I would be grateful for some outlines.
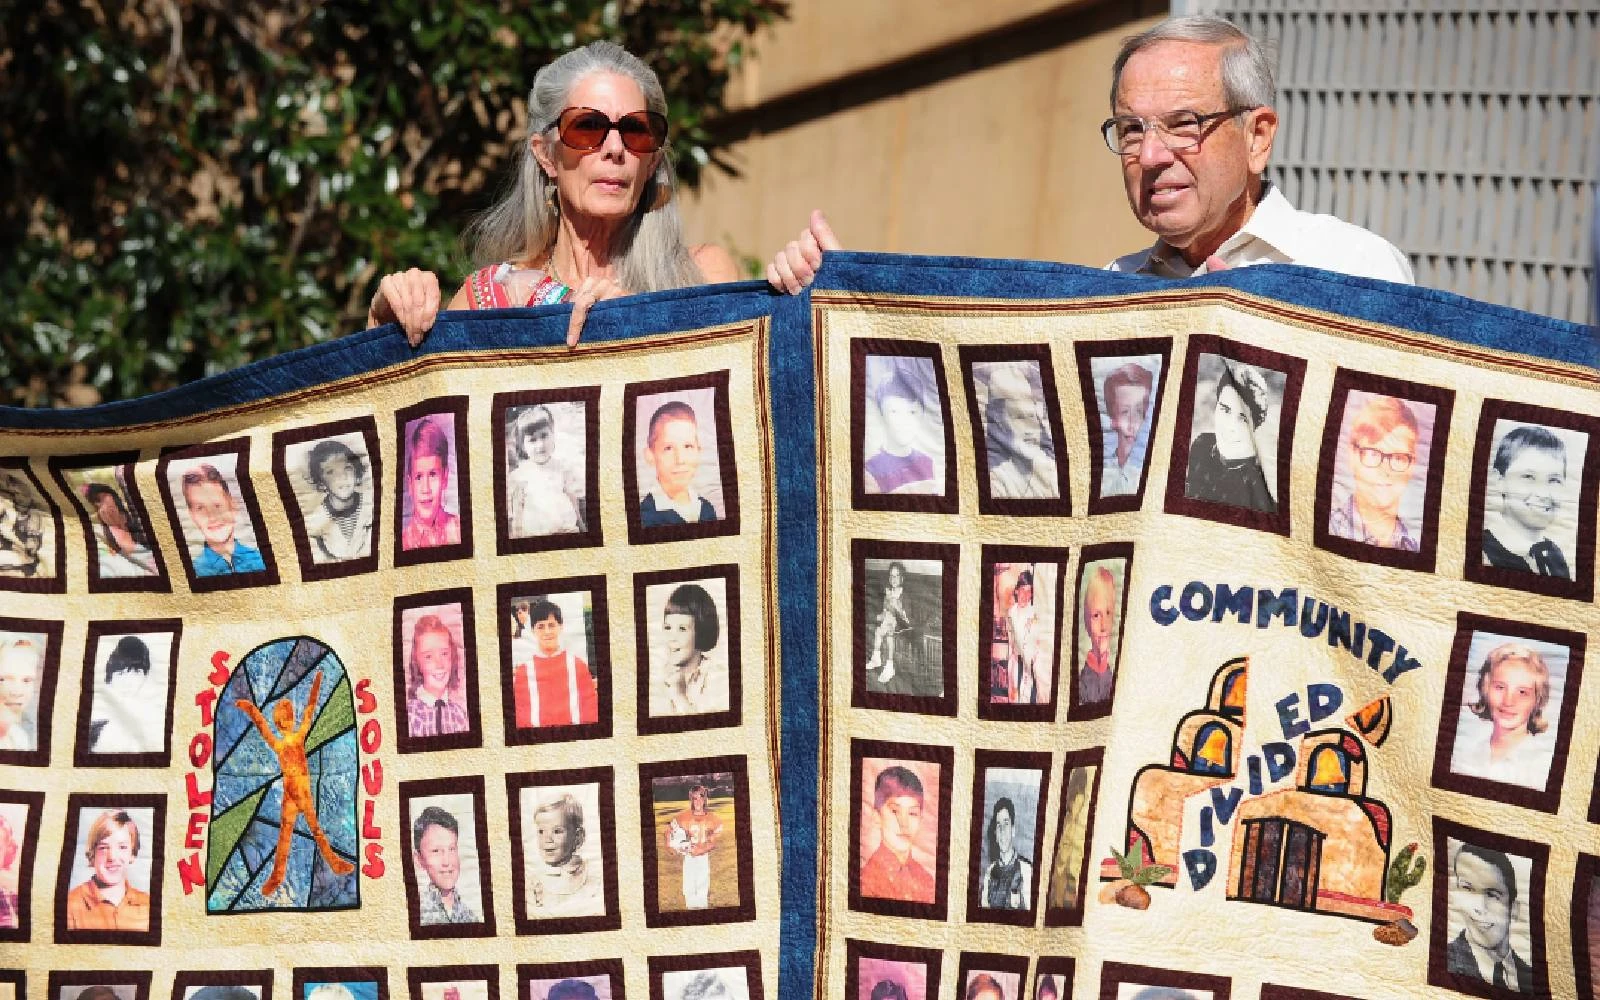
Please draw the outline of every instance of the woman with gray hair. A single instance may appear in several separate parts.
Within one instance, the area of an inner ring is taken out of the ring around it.
[[[668,144],[667,102],[657,75],[644,62],[612,42],[597,41],[559,56],[536,74],[528,100],[529,133],[519,145],[510,183],[502,198],[471,224],[467,232],[475,269],[449,302],[448,309],[503,308],[572,302],[567,344],[573,345],[594,302],[628,295],[738,279],[738,269],[729,252],[713,244],[687,245],[676,203],[676,181]],[[432,326],[441,301],[437,276],[413,269],[384,276],[369,309],[368,328],[396,321],[415,346]]]

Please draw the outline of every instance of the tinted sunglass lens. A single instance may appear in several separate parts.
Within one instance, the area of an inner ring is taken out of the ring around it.
[[[574,149],[589,150],[601,146],[611,126],[610,120],[597,112],[588,112],[572,116],[561,130],[562,141]]]
[[[659,149],[665,138],[664,122],[643,112],[636,112],[625,116],[617,122],[616,126],[626,147],[636,153],[648,153]]]

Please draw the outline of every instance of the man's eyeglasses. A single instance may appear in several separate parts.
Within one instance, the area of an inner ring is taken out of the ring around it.
[[[1389,453],[1370,447],[1357,447],[1357,452],[1360,463],[1365,467],[1375,469],[1381,467],[1386,461],[1392,471],[1399,473],[1403,473],[1408,471],[1416,460],[1412,454],[1403,452]]]
[[[580,151],[591,151],[601,147],[610,131],[616,130],[626,149],[639,155],[655,152],[665,144],[668,131],[668,123],[665,117],[657,112],[645,110],[628,113],[615,120],[598,110],[582,107],[569,107],[545,127],[545,131],[554,128],[558,129],[560,141],[570,148]]]
[[[1214,123],[1254,110],[1260,106],[1245,106],[1207,114],[1186,110],[1175,111],[1158,117],[1148,119],[1131,115],[1114,116],[1105,120],[1100,127],[1106,145],[1112,152],[1127,156],[1136,155],[1141,147],[1146,131],[1151,131],[1170,151],[1185,151],[1197,147]]]

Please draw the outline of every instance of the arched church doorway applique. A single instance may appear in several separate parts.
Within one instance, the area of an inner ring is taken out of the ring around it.
[[[359,765],[352,684],[338,655],[316,639],[295,636],[259,646],[244,657],[221,693],[214,723],[213,797],[206,872],[207,912],[232,913],[271,910],[334,910],[360,907],[359,879],[354,870],[360,841],[357,814]]]

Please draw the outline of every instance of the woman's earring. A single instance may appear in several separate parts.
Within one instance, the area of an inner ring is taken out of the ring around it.
[[[548,211],[553,214],[559,214],[560,210],[559,197],[557,187],[554,178],[547,175],[547,180],[545,196]]]

